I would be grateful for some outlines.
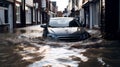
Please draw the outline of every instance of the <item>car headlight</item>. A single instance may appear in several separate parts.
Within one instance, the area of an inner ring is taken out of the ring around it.
[[[54,34],[48,34],[47,36],[48,38],[57,39],[57,36]]]

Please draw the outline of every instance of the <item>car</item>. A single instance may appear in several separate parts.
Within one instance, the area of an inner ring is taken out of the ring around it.
[[[41,25],[42,28],[44,28],[43,31],[43,38],[47,38],[51,40],[59,40],[70,41],[74,41],[83,40],[89,38],[90,36],[88,32],[83,29],[85,28],[82,28],[80,23],[78,22],[77,21],[77,20],[71,17],[57,17],[53,18],[50,18],[50,21],[46,24]]]

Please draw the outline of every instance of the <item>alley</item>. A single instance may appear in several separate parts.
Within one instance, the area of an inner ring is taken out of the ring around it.
[[[108,67],[119,67],[120,55],[120,51],[119,47],[118,47],[120,43],[117,41],[107,41],[103,39],[100,38],[100,34],[99,36],[98,33],[100,31],[94,30],[89,30],[88,28],[88,32],[91,33],[92,37],[86,40],[75,42],[59,42],[46,40],[42,39],[40,32],[41,34],[42,32],[42,27],[41,29],[40,25],[35,25],[37,26],[33,26],[24,28],[17,29],[15,34],[1,34],[0,37],[1,35],[0,42],[1,40],[0,47],[0,58],[1,58],[0,62],[0,66],[5,67],[27,67],[25,66],[30,67],[99,67],[103,66]]]

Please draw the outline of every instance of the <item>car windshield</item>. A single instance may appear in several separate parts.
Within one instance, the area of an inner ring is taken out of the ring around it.
[[[51,18],[49,24],[50,27],[72,27],[73,23],[71,26],[71,22],[73,21],[73,18]],[[78,26],[78,25],[77,24],[77,26]]]

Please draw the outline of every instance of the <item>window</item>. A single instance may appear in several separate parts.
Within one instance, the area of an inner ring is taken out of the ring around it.
[[[31,8],[30,8],[26,6],[27,10],[26,8],[26,24],[31,24],[31,14],[32,16],[31,12]]]

